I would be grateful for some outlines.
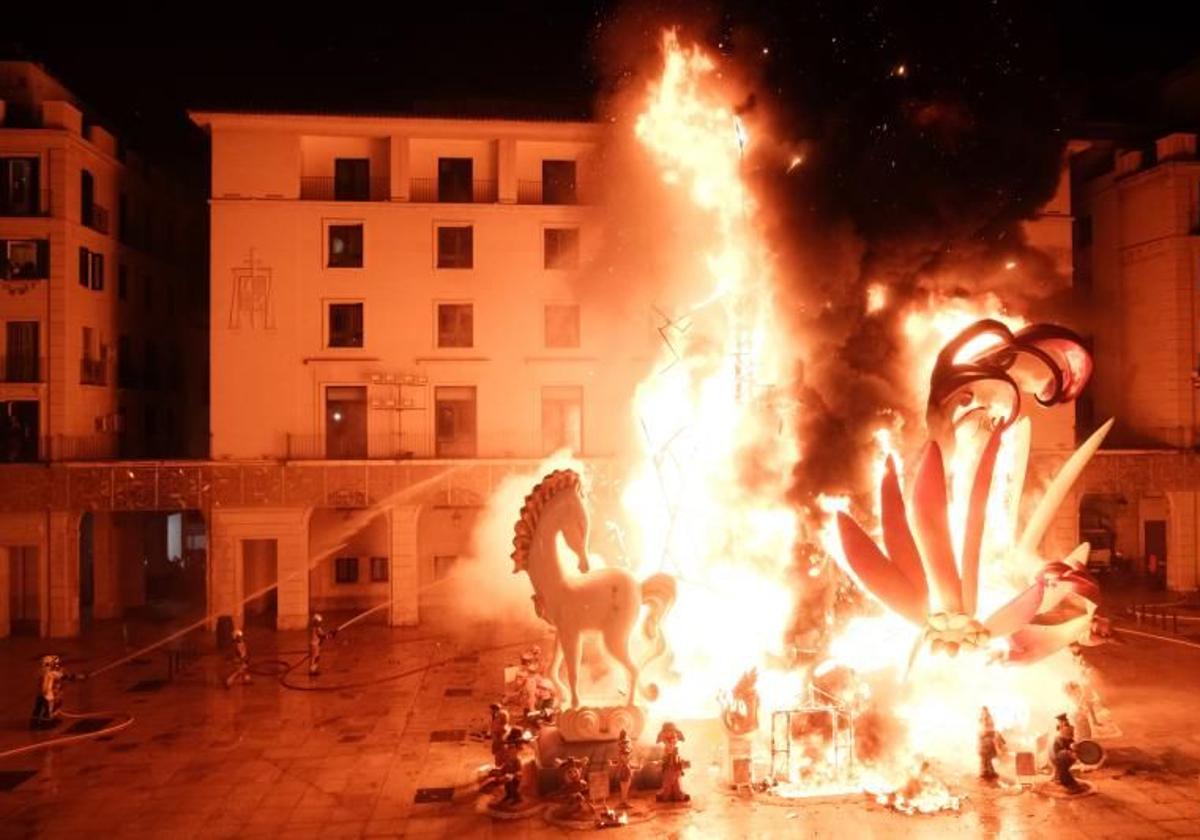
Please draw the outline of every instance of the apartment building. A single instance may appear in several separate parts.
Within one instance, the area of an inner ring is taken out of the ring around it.
[[[1081,529],[1085,538],[1128,557],[1145,570],[1149,559],[1167,586],[1182,590],[1196,589],[1199,581],[1200,463],[1195,455],[1200,444],[1200,349],[1197,316],[1197,285],[1200,281],[1200,170],[1196,133],[1174,132],[1132,141],[1095,140],[1082,145],[1074,161],[1076,188],[1076,283],[1091,306],[1096,370],[1088,398],[1081,406],[1080,427],[1089,428],[1111,415],[1118,420],[1105,451],[1091,468],[1081,510]]]
[[[122,145],[62,83],[31,62],[0,62],[0,339],[0,481],[25,491],[22,471],[6,465],[98,462],[118,458],[202,456],[208,451],[205,363],[206,309],[194,305],[205,300],[204,198]],[[0,522],[0,634],[13,625],[49,633],[49,545],[59,527],[50,525],[51,505],[42,499],[20,495]],[[69,544],[82,526],[91,540],[91,519],[76,515]],[[63,605],[61,629],[74,626],[71,609]]]

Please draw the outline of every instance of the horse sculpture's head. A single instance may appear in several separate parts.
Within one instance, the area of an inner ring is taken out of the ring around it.
[[[514,574],[528,569],[529,553],[534,544],[534,539],[540,528],[554,527],[563,534],[564,540],[578,559],[580,571],[586,573],[589,569],[587,557],[589,518],[583,501],[580,475],[572,470],[555,470],[543,478],[526,497],[514,530],[512,558],[514,562]]]

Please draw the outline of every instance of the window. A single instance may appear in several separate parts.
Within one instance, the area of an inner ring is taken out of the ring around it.
[[[370,557],[370,577],[372,582],[386,582],[389,578],[389,559],[386,557]]]
[[[332,348],[360,348],[364,346],[363,314],[363,303],[331,303],[328,307],[328,346]]]
[[[81,172],[81,224],[91,227],[95,225],[94,213],[95,206],[94,197],[94,176],[84,168]]]
[[[543,204],[576,204],[576,161],[552,160],[544,160],[542,166],[543,196]]]
[[[326,457],[332,459],[358,459],[367,457],[367,402],[365,386],[328,386],[325,391]]]
[[[344,200],[365,201],[370,200],[370,192],[369,159],[351,158],[337,158],[335,162],[334,195],[335,200]]]
[[[363,264],[363,224],[337,224],[328,226],[328,267],[352,267],[361,268]]]
[[[84,247],[79,247],[79,283],[82,287],[102,291],[104,287],[104,254],[93,252]]]
[[[543,454],[549,454],[561,449],[568,449],[573,454],[580,454],[582,450],[582,388],[574,386],[556,386],[542,388],[542,446]]]
[[[544,311],[544,343],[547,348],[578,348],[580,344],[580,307],[576,304],[546,304]]]
[[[445,579],[451,572],[456,565],[458,559],[457,555],[434,555],[434,581]]]
[[[123,265],[118,265],[118,296],[121,301],[127,300],[127,268]]]
[[[473,303],[447,303],[437,305],[437,347],[442,348],[473,348]]]
[[[118,236],[121,242],[126,244],[130,244],[130,235],[128,205],[128,200],[125,194],[121,193],[118,198]]]
[[[37,215],[40,210],[39,181],[39,160],[35,157],[10,157],[0,159],[0,215],[19,216]]]
[[[3,372],[4,382],[39,382],[40,325],[38,321],[7,321],[6,326],[5,363]]]
[[[357,583],[359,578],[359,558],[355,557],[338,557],[335,561],[335,583],[340,584],[348,584]]]
[[[438,158],[438,202],[449,202],[470,203],[473,198],[473,158]]]
[[[18,240],[0,240],[0,253],[4,258],[4,263],[0,268],[0,277],[7,279],[47,279],[49,275],[49,240],[17,239]]]
[[[437,231],[437,268],[468,269],[473,267],[473,228],[469,226],[438,226]]]
[[[579,240],[579,231],[575,228],[545,228],[544,233],[544,269],[575,269],[578,264]]]
[[[90,282],[90,289],[98,291],[102,291],[104,287],[104,255],[94,252],[90,254],[91,263]]]
[[[436,457],[474,457],[476,453],[476,387],[456,387],[435,387]]]

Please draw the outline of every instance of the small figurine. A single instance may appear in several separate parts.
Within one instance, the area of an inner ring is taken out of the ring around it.
[[[1070,771],[1071,766],[1076,762],[1076,756],[1074,750],[1074,730],[1066,713],[1057,715],[1057,736],[1054,741],[1051,750],[1051,758],[1055,773],[1055,780],[1070,793],[1079,793],[1085,790],[1084,786],[1079,783]]]
[[[1003,739],[995,730],[993,719],[988,708],[981,706],[978,750],[980,762],[980,779],[987,781],[994,781],[999,777],[993,764],[998,755],[1003,743]]]
[[[503,749],[497,764],[497,774],[504,787],[504,796],[494,804],[501,806],[515,806],[521,803],[520,789],[522,770],[521,751],[527,740],[526,733],[519,728],[512,728],[503,740]]]
[[[244,684],[251,683],[250,662],[243,630],[237,628],[233,633],[235,670],[225,680],[226,687],[231,688],[236,682],[240,681]]]
[[[679,756],[678,743],[686,739],[683,734],[673,722],[666,722],[658,734],[656,741],[664,746],[662,762],[662,782],[656,798],[658,802],[685,803],[690,801],[690,796],[682,791],[681,779],[690,763]]]
[[[559,767],[562,772],[562,794],[566,803],[565,807],[560,816],[567,820],[582,820],[596,818],[595,809],[590,799],[588,782],[586,776],[587,760],[582,762],[572,755],[560,761]]]
[[[318,613],[314,613],[310,623],[309,652],[309,676],[315,676],[319,675],[319,667],[322,645],[328,639],[335,637],[337,632],[336,628],[331,630],[325,630],[323,624],[323,617]]]
[[[52,728],[56,725],[62,701],[62,683],[66,681],[85,680],[87,675],[80,673],[69,673],[62,670],[60,657],[56,655],[47,655],[42,657],[38,693],[35,700],[30,723],[30,729],[43,729]]]
[[[620,808],[629,809],[629,791],[631,787],[635,770],[639,769],[633,763],[633,744],[626,730],[621,730],[618,737],[617,747],[618,753],[617,757],[610,760],[610,764],[614,769],[620,792]]]
[[[499,703],[493,703],[489,706],[491,714],[489,729],[494,766],[499,767],[506,753],[506,738],[509,733],[509,724],[510,720],[508,711]]]

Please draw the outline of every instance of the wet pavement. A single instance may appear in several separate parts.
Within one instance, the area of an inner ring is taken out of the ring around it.
[[[304,635],[249,628],[248,637],[257,673],[251,685],[223,688],[228,659],[203,650],[171,679],[164,650],[144,654],[87,682],[67,686],[65,709],[97,716],[65,722],[46,737],[87,736],[59,746],[0,759],[0,837],[374,837],[438,838],[589,836],[547,824],[541,817],[499,824],[476,812],[475,771],[490,759],[487,744],[470,736],[501,689],[502,672],[533,639],[512,629],[484,625],[457,639],[431,625],[395,630],[363,621],[334,639],[323,661],[323,675],[311,684],[302,665],[287,675],[285,687],[274,674],[304,658]],[[1087,652],[1123,737],[1107,742],[1111,760],[1088,777],[1098,793],[1078,800],[1048,799],[1027,791],[981,787],[972,779],[945,779],[964,799],[960,813],[920,816],[897,815],[861,796],[780,805],[726,794],[716,783],[716,774],[698,754],[685,782],[697,806],[617,830],[625,836],[699,838],[772,837],[1200,837],[1200,650],[1127,635],[1127,641]],[[32,743],[27,723],[43,641],[16,638],[0,641],[0,753]],[[54,645],[71,670],[90,671],[166,633],[162,626],[98,624],[81,640]]]

